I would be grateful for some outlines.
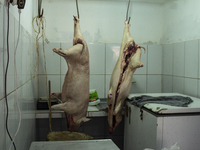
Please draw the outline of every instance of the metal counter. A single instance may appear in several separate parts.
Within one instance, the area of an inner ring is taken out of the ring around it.
[[[104,139],[102,140],[90,140],[72,141],[57,141],[52,142],[48,141],[44,142],[32,142],[32,143],[29,150],[67,150],[87,150],[106,150],[104,149],[113,150],[120,150],[113,142],[112,140],[108,139]]]

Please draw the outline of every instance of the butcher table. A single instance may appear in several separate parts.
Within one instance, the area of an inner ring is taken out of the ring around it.
[[[112,140],[108,139],[105,139],[101,140],[90,140],[72,141],[60,141],[54,142],[56,141],[51,142],[47,141],[43,142],[32,142],[32,143],[29,150],[67,150],[65,149],[70,150],[104,150],[106,149],[111,150],[120,150],[113,142]]]

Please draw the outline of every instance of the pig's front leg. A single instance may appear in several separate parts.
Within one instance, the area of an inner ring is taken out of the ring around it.
[[[131,59],[131,63],[130,61],[131,65],[131,69],[136,69],[144,66],[143,62],[140,62],[141,54],[141,50],[142,49],[138,48],[135,54]]]
[[[73,55],[77,55],[82,51],[83,47],[83,45],[81,44],[77,44],[67,49],[63,50],[60,48],[54,48],[53,51],[63,57],[72,56]]]

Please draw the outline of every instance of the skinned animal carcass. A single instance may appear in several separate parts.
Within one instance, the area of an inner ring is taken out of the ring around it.
[[[110,82],[110,86],[107,99],[108,109],[108,116],[109,132],[112,134],[117,125],[121,122],[122,118],[122,109],[124,105],[124,102],[128,95],[132,84],[132,76],[136,69],[144,66],[144,65],[141,61],[140,63],[141,53],[141,48],[144,48],[142,47],[137,45],[131,35],[129,30],[130,26],[127,19],[125,22],[125,26],[123,36],[119,57],[112,74]]]
[[[51,95],[62,100],[62,104],[53,105],[51,108],[55,110],[63,110],[65,113],[67,121],[68,130],[71,131],[78,131],[79,128],[82,123],[91,120],[87,118],[86,117],[89,100],[89,76],[90,72],[89,63],[89,53],[87,44],[84,39],[81,32],[80,27],[80,21],[78,17],[74,17],[74,31],[73,46],[70,48],[63,50],[59,48],[54,48],[53,51],[63,57],[66,61],[68,66],[68,70],[66,74],[62,89],[62,93],[52,93]]]

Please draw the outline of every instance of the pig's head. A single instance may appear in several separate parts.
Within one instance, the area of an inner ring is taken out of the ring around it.
[[[130,25],[127,20],[126,22],[125,20],[125,26],[123,38],[121,46],[120,55],[116,66],[114,69],[111,80],[114,83],[110,83],[110,89],[108,95],[107,102],[109,107],[108,112],[108,121],[110,129],[109,130],[110,133],[114,133],[113,132],[117,125],[121,122],[122,118],[122,109],[124,105],[124,102],[128,95],[131,87],[132,81],[132,76],[136,69],[140,67],[143,67],[145,65],[140,61],[141,53],[141,48],[144,48],[142,47],[137,45],[131,35],[129,31]]]

